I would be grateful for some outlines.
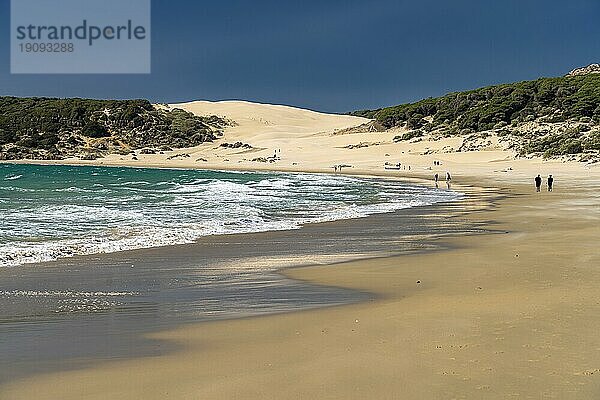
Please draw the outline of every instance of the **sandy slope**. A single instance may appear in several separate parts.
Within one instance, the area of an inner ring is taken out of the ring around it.
[[[223,116],[236,122],[238,126],[227,131],[232,135],[241,139],[260,140],[296,139],[319,132],[325,133],[358,125],[367,122],[367,119],[350,116],[329,114],[323,113],[287,106],[255,103],[244,101],[223,101],[217,102],[203,101],[187,102],[169,105],[170,108],[180,108],[198,115],[212,115]]]
[[[370,132],[366,130],[348,133],[344,130],[366,124],[367,119],[344,115],[326,114],[287,106],[260,104],[241,101],[223,101],[219,102],[197,101],[160,107],[181,108],[199,115],[220,115],[233,121],[237,124],[226,129],[223,137],[212,143],[205,143],[197,147],[150,155],[137,154],[135,159],[131,156],[112,155],[107,158],[90,162],[72,159],[65,162],[79,164],[92,164],[221,169],[237,169],[333,172],[333,166],[342,164],[351,166],[344,169],[346,173],[371,173],[432,178],[434,172],[443,175],[449,170],[455,177],[476,175],[492,181],[529,182],[535,174],[555,174],[559,182],[570,181],[583,177],[598,176],[599,168],[579,163],[567,163],[537,159],[515,159],[514,152],[505,150],[495,142],[483,151],[455,152],[462,142],[460,137],[445,138],[440,140],[418,140],[394,142],[394,137],[403,133],[402,129],[385,132]],[[235,149],[219,147],[223,143],[239,142],[250,145],[252,149]],[[400,161],[405,169],[398,171],[384,170],[386,163],[394,165]],[[278,149],[277,160],[264,160],[274,156]],[[433,160],[442,162],[442,166],[434,166]]]

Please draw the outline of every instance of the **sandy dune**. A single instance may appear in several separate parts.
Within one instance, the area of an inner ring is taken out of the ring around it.
[[[158,107],[184,109],[198,115],[218,115],[234,121],[236,125],[226,128],[223,137],[212,143],[206,143],[193,148],[179,149],[161,154],[137,154],[135,160],[132,156],[112,155],[96,161],[66,160],[66,163],[186,168],[333,172],[334,165],[349,165],[342,171],[346,173],[431,178],[436,173],[443,177],[448,170],[456,178],[463,176],[480,176],[492,182],[529,182],[536,174],[556,174],[558,179],[571,181],[584,177],[590,178],[598,175],[600,170],[595,166],[579,163],[516,158],[513,151],[504,149],[493,137],[491,146],[478,151],[457,152],[464,139],[460,137],[454,137],[431,140],[394,141],[395,137],[404,133],[404,129],[396,129],[384,132],[371,132],[367,129],[346,130],[368,123],[367,119],[345,115],[327,114],[286,106],[253,103],[242,101],[197,101]],[[221,143],[245,143],[252,148],[224,148]],[[385,170],[386,165],[391,166],[397,163],[403,164],[401,170]],[[434,166],[433,161],[440,161],[441,165]],[[277,158],[272,159],[278,149]]]
[[[296,139],[319,132],[326,133],[359,125],[370,121],[364,118],[344,115],[327,114],[288,106],[255,103],[244,101],[221,101],[217,102],[203,101],[196,101],[187,103],[171,104],[169,108],[180,108],[198,115],[212,115],[223,116],[236,122],[238,126],[227,131],[233,136],[254,140],[271,139],[283,139],[279,134],[285,134],[285,138]]]
[[[449,171],[457,182],[462,177],[476,176],[489,183],[499,182],[514,183],[531,181],[535,175],[555,174],[558,183],[572,182],[582,178],[597,179],[600,175],[598,165],[552,160],[517,158],[515,152],[500,145],[497,137],[492,137],[490,145],[477,151],[457,151],[463,143],[464,137],[451,137],[432,140],[428,137],[405,141],[393,140],[407,131],[400,128],[382,132],[372,132],[362,126],[370,120],[353,116],[321,113],[288,106],[253,103],[244,101],[196,101],[192,102],[157,106],[161,108],[181,108],[201,116],[216,115],[232,120],[235,124],[225,129],[224,135],[214,142],[208,142],[196,147],[167,151],[162,154],[110,155],[106,158],[90,161],[75,159],[45,162],[31,161],[27,162],[85,165],[98,165],[235,170],[266,170],[308,172],[334,172],[335,165],[345,165],[344,173],[411,177],[431,180],[436,173],[443,177]],[[220,146],[238,142],[251,146],[242,148],[229,148]],[[398,163],[403,164],[400,170],[387,169]],[[441,165],[434,165],[434,161],[439,161]]]

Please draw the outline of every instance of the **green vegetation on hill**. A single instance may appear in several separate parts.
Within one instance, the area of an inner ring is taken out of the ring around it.
[[[191,147],[214,139],[227,122],[217,117],[199,117],[182,110],[168,111],[157,109],[147,100],[102,100],[0,97],[0,159],[19,159],[23,158],[56,159],[72,156],[98,157],[114,152],[126,152],[144,147]]]
[[[356,111],[351,114],[375,119],[387,128],[407,123],[409,128],[415,129],[423,127],[426,123],[423,117],[433,117],[433,124],[447,124],[456,123],[458,128],[479,131],[492,129],[499,123],[524,122],[535,118],[546,117],[550,118],[550,122],[558,122],[573,118],[590,117],[596,122],[600,122],[600,73],[581,76],[552,78],[542,78],[538,80],[492,86],[469,91],[448,94],[442,97],[425,99],[418,102],[375,110]]]
[[[542,78],[537,80],[491,86],[469,91],[448,94],[442,97],[425,99],[417,102],[374,110],[355,111],[350,114],[374,119],[386,128],[404,126],[413,130],[418,129],[428,132],[435,130],[443,130],[446,134],[453,135],[502,129],[516,136],[523,136],[522,132],[511,129],[528,122],[559,123],[574,121],[585,123],[587,127],[600,124],[600,74],[589,74],[580,76],[549,78]],[[537,135],[524,135],[521,150],[524,154],[541,152],[548,156],[579,153],[589,150],[598,150],[600,139],[597,132],[577,127],[567,132],[541,132]]]

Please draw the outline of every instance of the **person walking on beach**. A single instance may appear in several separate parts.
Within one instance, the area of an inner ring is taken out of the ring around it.
[[[547,183],[548,187],[548,191],[551,192],[553,191],[553,183],[554,179],[552,175],[551,174],[548,176]]]
[[[446,172],[446,181],[449,182],[452,180],[451,174],[448,172]]]
[[[439,179],[439,176],[437,172],[434,176],[435,186],[437,188],[439,187],[438,183]]]
[[[540,175],[538,174],[536,178],[535,176],[535,180],[536,192],[540,192],[541,190],[542,179]]]

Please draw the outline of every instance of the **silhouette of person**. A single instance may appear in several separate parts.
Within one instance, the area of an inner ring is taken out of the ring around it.
[[[540,192],[541,188],[542,180],[541,176],[538,174],[536,178],[535,176],[535,180],[536,192]]]
[[[446,181],[449,182],[452,180],[451,174],[448,172],[446,172]]]
[[[439,176],[437,172],[434,176],[435,182],[437,183],[439,179]]]
[[[550,174],[548,177],[547,181],[548,187],[548,191],[551,192],[553,191],[553,183],[554,179],[552,175]]]

